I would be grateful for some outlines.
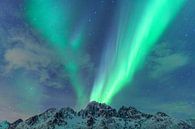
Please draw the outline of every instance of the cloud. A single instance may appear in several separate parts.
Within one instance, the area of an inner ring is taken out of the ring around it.
[[[12,76],[14,71],[21,70],[25,71],[32,74],[38,78],[41,85],[47,86],[55,88],[60,88],[64,87],[64,81],[62,80],[66,80],[67,76],[65,72],[63,67],[62,66],[67,62],[63,62],[56,53],[51,47],[47,46],[47,43],[40,43],[39,41],[35,41],[33,37],[23,34],[24,35],[20,34],[23,32],[21,32],[18,34],[13,33],[4,44],[4,51],[3,55],[4,61],[4,67],[0,68],[3,69],[3,73],[1,73],[1,75],[6,76]],[[53,76],[54,72],[57,76]]]
[[[195,116],[194,107],[190,104],[184,101],[180,101],[176,102],[162,103],[157,104],[152,106],[153,110],[159,110],[165,112],[169,114],[171,114],[179,118],[179,117],[182,119],[184,119],[180,117],[186,117],[186,118],[193,117]]]
[[[186,63],[187,65],[189,61],[189,57],[182,53],[175,53],[164,57],[160,57],[156,59],[156,64],[158,64],[153,67],[153,71],[151,73],[152,77],[156,77],[161,76],[178,69],[179,68],[186,65]]]
[[[188,64],[190,60],[190,57],[184,52],[183,51],[179,52],[177,51],[176,53],[174,50],[170,49],[168,45],[165,43],[161,43],[154,51],[154,56],[151,56],[151,63],[149,64],[151,69],[150,73],[151,77],[156,78],[160,77],[176,70]]]
[[[39,44],[39,42],[35,41],[32,37],[19,34],[17,35],[12,35],[6,43],[7,48],[5,48],[4,57],[5,60],[8,65],[6,69],[8,71],[6,72],[20,68],[24,68],[28,70],[36,70],[38,67],[39,66],[45,67],[50,64],[53,60],[54,59],[58,59],[53,57],[55,57],[55,53],[53,52],[51,48],[48,47],[43,44]]]
[[[38,65],[44,66],[46,67],[51,61],[50,59],[45,56],[47,55],[42,55],[36,54],[28,50],[20,48],[13,48],[8,50],[7,50],[4,56],[5,59],[8,64],[6,67],[6,70],[9,71],[14,70],[20,68],[24,68],[30,70],[36,70],[38,67]]]
[[[65,57],[63,57],[57,54],[59,53],[47,43],[43,41],[44,42],[42,42],[22,30],[17,31],[15,30],[10,30],[9,35],[8,34],[5,41],[4,39],[1,45],[0,43],[0,49],[2,49],[1,54],[1,55],[3,59],[1,62],[0,67],[1,75],[6,76],[12,76],[14,71],[21,70],[26,71],[35,75],[39,78],[39,80],[40,84],[46,86],[56,88],[62,88],[66,85],[70,85],[68,81],[69,75],[69,74],[65,69],[66,62],[65,58],[71,59],[72,56],[76,58],[78,65],[78,67],[82,70],[92,72],[89,70],[93,69],[93,65],[91,62],[89,54],[83,52],[78,55],[79,54],[71,55],[62,55]]]

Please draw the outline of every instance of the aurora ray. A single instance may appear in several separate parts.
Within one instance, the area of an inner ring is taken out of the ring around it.
[[[114,42],[112,46],[108,46],[105,51],[105,59],[103,59],[101,64],[100,69],[94,84],[90,99],[92,101],[94,100],[99,102],[110,103],[115,95],[131,82],[133,78],[135,73],[139,68],[143,66],[143,62],[145,58],[149,53],[152,48],[159,39],[163,33],[185,3],[185,0],[148,0],[146,4],[141,13],[142,14],[138,13],[131,17],[126,13],[132,11],[129,9],[130,5],[127,1],[123,1],[119,14],[120,15],[119,20],[117,32],[115,38]],[[140,16],[139,20],[135,20],[132,18]],[[109,55],[110,51],[112,54]]]
[[[79,75],[80,69],[79,64],[80,64],[79,60],[79,56],[83,53],[82,47],[84,40],[84,35],[85,27],[84,23],[85,23],[83,19],[79,19],[80,21],[78,26],[75,22],[75,25],[74,22],[75,18],[77,18],[78,13],[75,8],[73,9],[68,1],[43,0],[28,0],[30,1],[26,1],[26,18],[31,25],[44,37],[56,51],[62,61],[65,62],[65,69],[68,73],[70,78],[70,81],[74,89],[77,96],[78,105],[76,106],[82,106],[86,98],[87,97],[83,95],[84,89],[83,82],[81,76]],[[64,2],[63,4],[59,2]],[[76,29],[73,28],[76,27]]]

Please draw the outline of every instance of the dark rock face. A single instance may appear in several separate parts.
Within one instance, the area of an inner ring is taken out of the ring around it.
[[[118,111],[118,117],[125,119],[127,119],[131,120],[129,119],[136,120],[144,118],[145,120],[145,118],[149,118],[153,116],[151,115],[142,113],[133,107],[126,107],[122,106]]]
[[[23,120],[21,119],[19,119],[17,120],[11,124],[10,123],[9,129],[15,129],[19,123],[23,122]]]
[[[190,119],[186,120],[187,123],[191,126],[195,128],[195,119]]]
[[[87,116],[101,117],[99,116],[103,117],[107,117],[105,118],[109,117],[113,117],[117,115],[117,113],[116,109],[114,109],[109,106],[108,105],[95,102],[90,102],[92,103],[89,103],[85,109],[78,112],[78,114],[82,116],[84,118],[89,117]]]
[[[107,105],[95,102],[92,102],[88,104],[86,108],[82,110],[77,113],[73,109],[69,108],[63,108],[59,110],[55,109],[56,108],[50,109],[41,114],[32,117],[24,121],[20,119],[16,121],[13,123],[7,123],[8,127],[4,128],[1,128],[0,124],[0,129],[189,129],[193,129],[190,125],[183,121],[180,121],[172,118],[166,114],[161,112],[158,112],[154,115],[147,114],[143,113],[132,107],[126,107],[122,106],[118,111]]]
[[[39,118],[36,114],[36,116],[34,116],[30,118],[27,120],[26,119],[26,123],[30,126],[32,126],[37,123],[38,123]]]

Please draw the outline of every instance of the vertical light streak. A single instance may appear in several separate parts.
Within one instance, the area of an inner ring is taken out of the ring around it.
[[[159,39],[167,27],[170,23],[175,17],[184,4],[186,0],[148,0],[146,5],[144,9],[143,9],[141,13],[134,15],[139,15],[142,17],[134,23],[135,27],[132,24],[132,20],[130,16],[123,14],[127,14],[129,10],[123,10],[123,6],[128,6],[127,3],[129,2],[121,2],[126,5],[121,5],[121,14],[118,31],[118,36],[112,37],[113,38],[117,37],[116,42],[114,47],[107,47],[106,51],[110,51],[110,49],[115,49],[117,50],[114,54],[110,55],[103,55],[108,56],[114,61],[107,60],[106,66],[100,66],[100,71],[93,89],[90,100],[94,100],[99,102],[110,103],[115,95],[125,87],[127,83],[131,82],[133,78],[135,73],[139,68],[143,66],[143,62],[145,58],[149,53],[152,48]]]
[[[65,1],[47,0],[29,0],[27,1],[26,2],[26,19],[48,42],[54,48],[65,65],[65,69],[64,70],[68,72],[70,78],[71,84],[73,87],[77,96],[78,106],[83,105],[83,101],[84,101],[86,96],[83,95],[85,90],[83,84],[81,76],[79,75],[80,71],[80,65],[79,58],[78,58],[82,53],[82,45],[84,41],[84,34],[83,34],[85,30],[83,22],[84,21],[78,22],[80,24],[73,27],[78,27],[76,31],[72,31],[73,26],[72,25],[77,12],[72,8],[71,7],[71,2],[66,0]],[[64,1],[64,4],[60,3]]]

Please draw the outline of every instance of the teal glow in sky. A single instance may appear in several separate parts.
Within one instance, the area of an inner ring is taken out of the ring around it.
[[[26,2],[27,11],[26,9],[26,17],[29,22],[50,44],[55,50],[60,59],[64,61],[65,63],[64,70],[68,72],[70,81],[74,89],[77,96],[78,105],[82,105],[86,100],[86,96],[83,95],[84,91],[84,85],[82,81],[82,79],[79,73],[80,73],[80,61],[79,63],[80,57],[83,53],[82,44],[84,43],[85,27],[83,20],[81,18],[79,24],[73,24],[75,19],[75,16],[78,16],[77,12],[73,12],[76,11],[72,9],[71,4],[67,2],[69,1],[63,1],[66,2],[62,5],[61,3],[54,0],[30,0]]]
[[[104,56],[112,60],[106,64],[107,66],[100,67],[100,73],[95,80],[94,87],[91,93],[90,100],[95,100],[101,102],[110,103],[115,95],[128,83],[132,81],[135,73],[144,61],[145,58],[158,40],[161,36],[169,24],[175,17],[184,4],[185,0],[173,1],[165,0],[157,1],[149,0],[144,7],[131,16],[127,12],[131,10],[126,9],[128,5],[125,1],[121,3],[118,13],[119,19],[117,25],[117,30],[116,39],[111,41],[116,45],[110,46],[106,49],[111,49],[111,51],[114,51],[113,54],[106,55]],[[81,24],[82,27],[78,27],[75,34],[70,25],[71,25],[76,15],[69,6],[64,5],[64,7],[60,6],[59,3],[53,0],[47,1],[35,1],[27,1],[27,10],[26,15],[29,21],[48,41],[56,50],[61,58],[66,62],[65,69],[68,71],[71,82],[77,95],[78,101],[81,106],[86,99],[84,95],[84,87],[82,79],[79,75],[80,71],[78,59],[79,54],[83,51],[81,45],[83,42],[84,36],[84,25]],[[141,18],[135,20],[132,18],[137,16]]]
[[[112,102],[113,97],[132,81],[135,74],[138,69],[144,65],[144,60],[160,37],[161,37],[163,33],[185,3],[185,0],[176,0],[172,1],[168,0],[148,0],[143,9],[141,9],[140,13],[134,14],[136,18],[136,16],[141,18],[135,20],[129,14],[128,16],[129,9],[125,10],[129,6],[127,2],[122,3],[119,13],[119,19],[117,32],[115,42],[115,46],[108,46],[106,51],[112,51],[112,54],[108,53],[108,55],[105,55],[107,62],[100,67],[100,71],[95,81],[90,100],[94,100],[99,102],[110,103]],[[135,23],[132,23],[133,19]]]
[[[58,108],[63,107],[83,108],[88,102],[94,100],[111,104],[111,106],[118,108],[122,105],[127,106],[133,106],[144,111],[153,113],[161,111],[178,118],[191,118],[195,116],[195,98],[194,93],[195,87],[195,27],[194,23],[195,19],[195,0],[87,0],[6,0],[0,3],[0,111],[0,120],[9,120],[14,121],[20,118],[25,119],[33,115],[54,107]]]

